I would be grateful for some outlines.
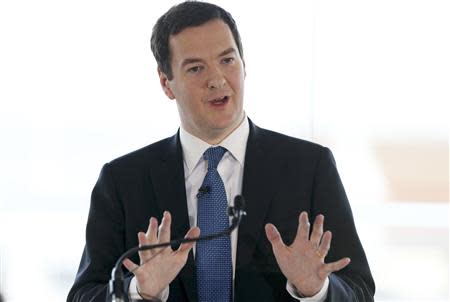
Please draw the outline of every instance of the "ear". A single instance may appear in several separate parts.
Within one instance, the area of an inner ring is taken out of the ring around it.
[[[246,77],[246,66],[245,61],[246,60],[242,59],[244,72],[244,80]]]
[[[163,72],[158,68],[159,69],[157,69],[160,81],[160,84],[164,92],[167,96],[168,98],[172,100],[175,99],[175,96],[172,91],[170,87],[170,81],[165,73]]]

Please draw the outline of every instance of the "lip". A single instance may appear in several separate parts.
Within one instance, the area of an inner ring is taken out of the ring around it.
[[[209,99],[207,103],[211,108],[215,108],[217,109],[222,108],[226,108],[229,103],[231,98],[227,95],[225,95],[223,96]],[[219,100],[221,101],[218,101]]]
[[[217,100],[222,99],[226,97],[227,97],[227,102],[230,98],[230,95],[226,94],[221,94],[223,95],[215,95],[208,98],[207,101],[208,103],[212,103]]]

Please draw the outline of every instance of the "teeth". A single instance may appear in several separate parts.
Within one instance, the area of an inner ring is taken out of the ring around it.
[[[225,101],[225,99],[228,97],[226,96],[219,98],[213,100],[214,103],[217,103]]]

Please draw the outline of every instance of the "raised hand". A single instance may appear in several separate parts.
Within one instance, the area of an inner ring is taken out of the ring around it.
[[[143,298],[151,300],[153,298],[158,296],[162,290],[168,286],[170,282],[174,279],[185,264],[189,253],[195,243],[186,243],[181,245],[175,252],[169,245],[168,247],[144,251],[139,252],[140,262],[140,267],[127,258],[123,262],[124,266],[135,275],[137,283],[138,291]],[[171,216],[168,211],[164,212],[162,221],[158,232],[158,221],[153,216],[150,220],[148,229],[146,233],[138,232],[139,245],[143,245],[156,244],[170,241],[170,236]],[[185,237],[190,238],[199,236],[200,232],[199,227],[194,227],[189,230]]]
[[[325,263],[324,259],[329,252],[332,236],[330,231],[323,232],[324,215],[318,215],[315,219],[311,236],[309,236],[310,226],[307,213],[303,211],[299,217],[299,224],[296,236],[294,242],[289,246],[285,245],[276,227],[272,224],[265,225],[266,236],[271,243],[274,254],[278,264],[282,272],[290,283],[295,287],[300,294],[306,297],[311,297],[318,293],[323,286],[326,279],[332,272],[339,271],[350,263],[350,258],[343,258],[335,262],[329,263]]]

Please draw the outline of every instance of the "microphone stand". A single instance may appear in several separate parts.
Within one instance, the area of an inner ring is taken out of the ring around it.
[[[121,267],[124,260],[140,251],[147,250],[175,245],[179,245],[183,243],[212,240],[219,237],[231,234],[231,232],[237,228],[241,221],[242,217],[246,215],[245,208],[245,201],[242,195],[237,195],[234,200],[234,206],[228,208],[228,215],[232,217],[232,223],[226,230],[213,234],[190,238],[182,238],[173,240],[169,242],[147,245],[138,246],[130,249],[123,254],[117,261],[112,271],[109,283],[107,299],[111,295],[111,302],[129,302],[128,295],[125,290],[124,285],[124,274]]]

